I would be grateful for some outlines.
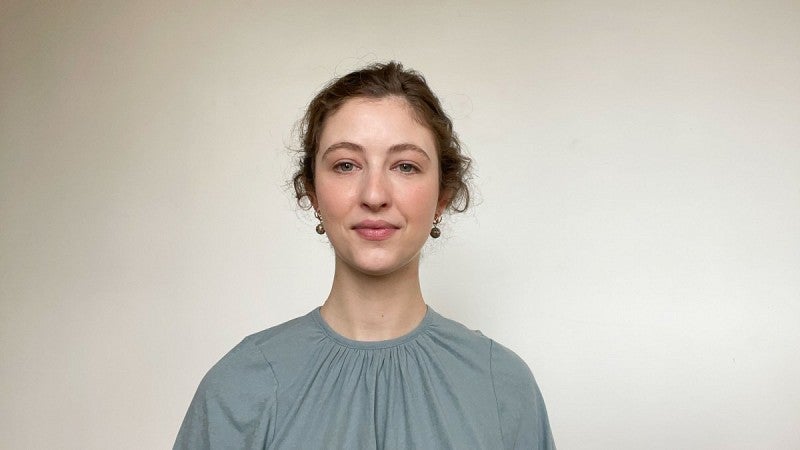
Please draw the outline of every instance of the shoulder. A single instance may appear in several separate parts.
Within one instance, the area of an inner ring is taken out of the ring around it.
[[[246,337],[240,345],[246,345],[262,354],[264,359],[271,360],[278,358],[283,354],[293,354],[297,347],[310,341],[320,340],[322,334],[319,326],[317,326],[314,318],[315,310],[310,313],[293,319]]]
[[[489,377],[494,395],[504,446],[508,449],[555,449],[543,397],[528,365],[516,353],[479,332],[468,328],[460,323],[432,312],[433,316],[429,328],[429,337],[439,343],[438,347],[443,348],[454,355],[458,361],[465,363]]]
[[[253,334],[246,337],[225,355],[210,369],[203,382],[217,383],[226,380],[230,380],[233,375],[240,381],[244,381],[241,377],[247,378],[255,376],[260,377],[270,372],[270,352],[280,352],[282,347],[294,341],[306,328],[307,316],[302,316]]]
[[[429,337],[434,340],[445,343],[449,346],[463,353],[473,353],[479,357],[488,358],[491,350],[492,341],[478,330],[471,329],[461,323],[443,316],[430,309],[430,323],[427,330]]]
[[[277,361],[282,361],[298,353],[298,348],[308,341],[318,339],[318,327],[314,326],[312,314],[307,314],[247,336],[214,365],[203,380],[204,384],[216,385],[233,382],[247,386],[251,384],[263,384],[267,379],[273,382],[275,378],[274,367]]]
[[[208,370],[198,387],[187,417],[193,415],[202,415],[202,421],[211,423],[231,421],[236,422],[252,420],[253,416],[258,416],[258,411],[274,401],[277,383],[270,364],[266,359],[251,337],[247,337],[226,354]]]
[[[535,381],[532,373],[529,367],[523,359],[514,352],[496,341],[491,340],[491,367],[493,378],[499,378],[503,380],[504,384],[512,384],[518,386],[526,386],[530,385],[535,386]]]
[[[533,376],[527,364],[513,351],[481,333],[480,331],[471,329],[456,321],[445,317],[431,310],[431,323],[429,327],[429,334],[436,340],[446,341],[449,345],[465,349],[471,349],[487,358],[493,374],[509,379],[517,384],[528,384],[533,382]]]
[[[462,349],[468,349],[477,356],[486,358],[493,381],[504,389],[533,388],[538,391],[532,372],[524,360],[511,350],[485,335],[479,331],[470,329],[458,322],[434,313],[436,316],[431,327],[435,336],[448,341],[450,345]]]
[[[206,374],[200,384],[200,390],[223,393],[230,390],[244,390],[250,387],[262,386],[271,382],[272,375],[270,365],[252,337],[247,337],[221,358]]]
[[[273,355],[290,354],[299,336],[309,334],[308,316],[304,316],[248,336],[220,359],[206,374],[200,383],[182,424],[174,448],[179,449],[242,448],[261,448],[273,429],[277,400],[278,379],[274,368]]]
[[[448,346],[469,353],[474,353],[479,357],[484,358],[491,369],[500,376],[512,378],[520,383],[532,382],[533,378],[530,370],[526,363],[513,351],[487,336],[480,331],[471,329],[457,321],[445,317],[431,310],[431,323],[428,329],[428,334],[435,340],[446,342]]]
[[[228,448],[232,445],[242,448],[253,448],[261,445],[273,423],[271,418],[274,414],[277,383],[269,365],[263,356],[253,345],[252,340],[245,339],[222,358],[208,371],[200,383],[183,421],[173,448],[178,449],[206,450],[214,448]]]
[[[507,448],[520,448],[551,449],[555,448],[543,397],[539,388],[529,367],[516,353],[496,342],[492,341],[491,360],[491,373],[503,439]]]
[[[456,321],[445,317],[431,310],[431,324],[428,332],[436,339],[440,339],[455,343],[459,346],[474,349],[487,357],[493,373],[503,377],[512,379],[516,383],[523,384],[533,382],[533,377],[528,366],[515,352],[486,336],[480,331],[471,329]]]

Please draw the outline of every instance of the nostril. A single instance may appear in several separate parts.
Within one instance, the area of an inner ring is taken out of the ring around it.
[[[365,179],[364,185],[362,185],[361,196],[362,203],[366,206],[372,209],[377,209],[388,206],[390,199],[389,186],[386,185],[386,181],[383,177],[373,175]]]
[[[362,203],[363,206],[371,210],[377,210],[382,209],[388,207],[388,203],[386,202],[366,202],[366,201]]]

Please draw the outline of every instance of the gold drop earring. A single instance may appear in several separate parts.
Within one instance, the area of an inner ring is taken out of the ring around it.
[[[318,211],[315,210],[314,216],[319,220],[319,223],[317,224],[315,229],[317,234],[321,235],[325,234],[325,229],[323,224],[322,219]]]
[[[434,219],[433,226],[430,231],[430,236],[435,239],[440,237],[441,235],[441,231],[438,227],[438,225],[441,221],[441,215],[436,215]]]

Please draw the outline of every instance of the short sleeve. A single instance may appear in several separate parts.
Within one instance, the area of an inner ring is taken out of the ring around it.
[[[263,449],[274,427],[277,382],[268,362],[258,348],[246,339],[211,368],[201,382],[193,399],[177,436],[173,449],[178,450]]]
[[[491,369],[503,441],[505,449],[531,449],[552,450],[555,446],[543,398],[530,370],[523,360],[510,350],[492,341],[491,354]]]

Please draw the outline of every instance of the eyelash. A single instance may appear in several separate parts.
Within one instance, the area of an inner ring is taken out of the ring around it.
[[[406,162],[402,162],[395,165],[394,167],[398,169],[398,172],[405,174],[410,174],[419,173],[420,169],[415,165],[411,163]],[[342,161],[334,165],[334,170],[341,173],[348,173],[353,171],[357,169],[357,165],[350,161]],[[400,170],[400,167],[408,166],[409,171]],[[345,169],[344,166],[349,166],[349,169]]]
[[[350,161],[342,161],[334,165],[334,170],[341,173],[347,173],[351,172],[357,168],[356,164]],[[344,170],[342,166],[349,165],[351,169],[347,170]]]
[[[411,163],[405,162],[401,163],[400,163],[395,166],[398,170],[400,172],[404,174],[409,174],[418,173],[420,170],[417,166]],[[399,170],[401,166],[407,166],[411,169],[408,171]]]

